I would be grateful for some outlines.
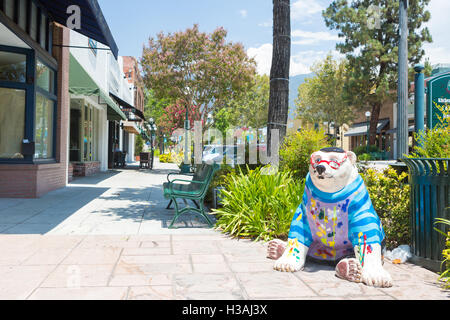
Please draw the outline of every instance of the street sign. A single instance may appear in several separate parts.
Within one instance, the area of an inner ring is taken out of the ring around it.
[[[430,79],[427,84],[427,125],[429,129],[433,129],[440,123],[438,117],[443,117],[442,113],[436,106],[436,104],[441,107],[446,107],[450,106],[450,73],[445,73]]]

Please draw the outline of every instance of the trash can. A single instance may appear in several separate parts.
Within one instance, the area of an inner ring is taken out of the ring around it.
[[[450,172],[449,159],[416,158],[418,159],[401,159],[409,168],[409,182],[411,186],[411,212],[412,246],[413,262],[437,272],[440,271],[442,260],[443,260],[442,253],[445,247],[445,237],[433,228],[437,228],[445,232],[445,226],[439,224],[435,224],[437,218],[449,219],[450,215],[450,192],[449,188],[450,184],[449,174]]]
[[[222,204],[222,198],[221,191],[225,189],[225,188],[220,186],[215,188],[214,187],[213,194],[213,203],[214,209],[218,209]]]

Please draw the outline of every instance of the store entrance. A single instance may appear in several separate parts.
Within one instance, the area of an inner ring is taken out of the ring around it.
[[[69,158],[70,162],[81,162],[81,130],[80,126],[81,122],[81,110],[71,109],[70,112],[70,153]]]
[[[114,168],[114,154],[115,150],[119,147],[119,136],[120,130],[119,123],[115,121],[108,121],[108,168],[110,169]]]

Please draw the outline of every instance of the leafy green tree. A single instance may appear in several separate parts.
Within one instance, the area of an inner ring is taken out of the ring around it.
[[[144,47],[141,62],[146,86],[154,91],[156,98],[161,99],[167,98],[184,104],[198,106],[202,113],[202,118],[205,122],[207,117],[213,110],[223,107],[227,101],[247,90],[251,86],[252,80],[256,72],[256,62],[248,57],[242,44],[238,43],[226,42],[227,33],[222,27],[209,34],[200,32],[197,24],[185,31],[165,34],[161,32],[156,39],[150,38],[147,46]]]
[[[433,67],[429,59],[430,58],[426,58],[424,64],[423,64],[425,69],[423,71],[425,78],[429,77],[432,75]],[[411,66],[409,69],[408,75],[409,81],[411,84],[414,83],[415,79],[415,75],[416,73],[414,69],[414,66]]]
[[[236,111],[239,116],[238,125],[255,128],[261,128],[266,126],[268,121],[267,117],[269,105],[270,85],[269,77],[266,75],[261,76],[257,75],[251,88],[246,92],[244,94],[242,101],[236,105]]]
[[[164,134],[169,137],[171,133],[169,129],[164,120],[166,113],[166,108],[170,105],[174,103],[170,98],[166,98],[158,99],[155,95],[154,91],[150,89],[145,89],[145,104],[144,115],[147,120],[153,118],[158,128],[156,134],[156,138],[161,150],[162,150],[162,146]]]
[[[135,156],[139,156],[140,154],[143,150],[144,145],[144,141],[141,135],[136,135],[135,144]]]
[[[333,123],[336,128],[337,128],[354,119],[354,112],[353,108],[344,97],[344,93],[343,84],[346,80],[347,65],[345,61],[335,61],[330,53],[324,60],[312,66],[312,72],[315,77],[306,79],[304,83],[298,87],[298,97],[295,102],[297,107],[297,113],[298,117],[306,122],[310,124],[327,122],[329,124]],[[335,131],[335,142],[336,140],[336,129]]]
[[[290,171],[295,178],[301,179],[305,178],[309,170],[310,162],[310,158],[313,153],[326,147],[330,146],[326,135],[323,130],[303,129],[301,131],[292,133],[287,135],[280,149],[280,169],[283,171]]]
[[[157,124],[161,118],[165,113],[165,108],[170,105],[174,103],[170,98],[166,98],[158,99],[155,94],[153,90],[149,89],[145,89],[145,99],[146,103],[145,106],[144,115],[147,120],[153,118]]]
[[[439,124],[433,129],[426,132],[415,133],[414,136],[416,143],[413,153],[408,157],[413,158],[450,158],[450,105],[441,106],[434,102],[436,108],[442,112],[442,117],[438,115]]]
[[[336,48],[340,53],[345,54],[349,63],[348,78],[345,87],[346,97],[351,104],[358,108],[370,107],[372,115],[370,123],[370,145],[375,143],[376,133],[381,107],[384,101],[396,95],[397,81],[398,77],[397,73],[399,33],[399,0],[334,0],[323,13],[327,27],[337,30],[344,41],[337,44]],[[420,62],[425,53],[422,47],[423,43],[432,41],[429,29],[423,25],[430,20],[430,13],[425,9],[431,0],[409,0],[408,17],[408,25],[409,33],[408,37],[409,63],[411,67]]]
[[[225,136],[226,136],[227,130],[233,127],[236,123],[236,116],[233,108],[229,107],[225,107],[220,109],[219,109],[214,116],[214,128],[220,131]]]
[[[228,102],[227,106],[224,110],[220,110],[215,116],[216,120],[220,116],[225,116],[230,126],[250,127],[255,128],[261,128],[267,125],[267,117],[269,104],[270,86],[269,76],[265,75],[256,75],[250,88],[239,96]]]

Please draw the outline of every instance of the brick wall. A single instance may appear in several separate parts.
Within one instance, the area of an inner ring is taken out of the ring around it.
[[[390,129],[395,128],[397,124],[393,124],[393,104],[396,103],[390,100],[387,100],[381,107],[379,119],[390,119]],[[354,121],[352,122],[355,123],[360,123],[365,122],[367,121],[365,115],[366,111],[372,111],[370,107],[368,107],[364,109],[361,109],[355,112],[356,116]]]
[[[73,165],[74,164],[70,163],[68,165],[68,183],[72,182],[73,180],[73,169],[74,171]]]
[[[67,164],[67,157],[68,147],[67,143],[69,120],[69,110],[70,96],[68,91],[69,81],[69,47],[53,47],[53,55],[58,64],[58,87],[57,94],[58,98],[55,141],[56,145],[55,163],[43,164],[0,164],[0,198],[36,198],[41,196],[50,191],[58,189],[66,186],[68,173]],[[70,45],[70,34],[68,29],[62,26],[55,24],[53,27],[53,41],[55,44]]]
[[[139,66],[138,62],[135,57],[125,56],[123,58],[123,71],[127,78],[129,83],[135,85],[137,88],[136,92],[135,90],[134,107],[142,112],[144,112],[144,93],[143,89],[141,85],[142,79],[139,72]],[[131,77],[128,77],[130,68],[132,70]]]
[[[0,188],[0,197],[5,198],[36,198],[42,196],[48,192],[65,186],[66,184],[66,166],[60,163],[48,164],[12,165],[10,164],[0,165]]]
[[[90,176],[100,172],[101,163],[99,162],[86,162],[82,163],[72,163],[73,169],[73,176],[76,177],[81,177]]]

